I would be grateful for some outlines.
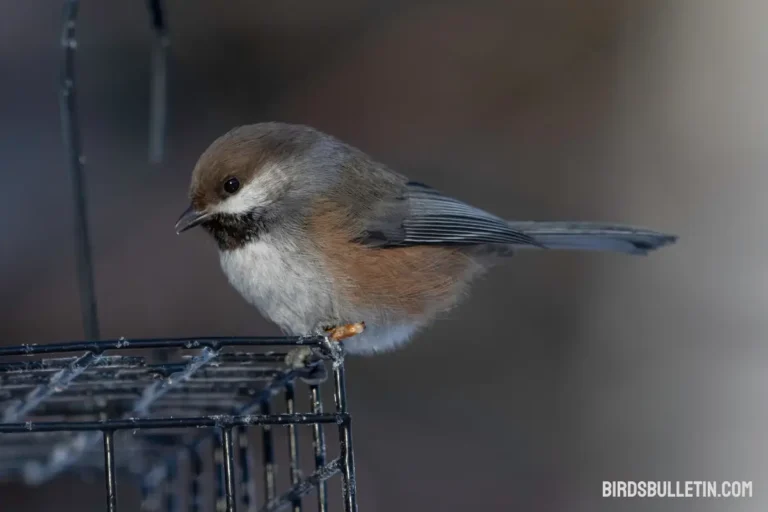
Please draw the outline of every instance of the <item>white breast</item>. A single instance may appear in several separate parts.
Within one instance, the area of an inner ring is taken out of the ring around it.
[[[308,334],[318,327],[318,323],[334,317],[331,289],[320,265],[312,261],[296,247],[279,241],[269,236],[265,236],[259,241],[248,243],[244,247],[220,253],[220,262],[223,270],[232,286],[250,303],[258,308],[263,315],[289,334],[299,335]]]
[[[241,248],[220,253],[221,266],[232,286],[251,304],[257,307],[263,316],[275,323],[285,332],[292,335],[313,335],[318,327],[338,325],[363,321],[366,325],[365,332],[344,342],[348,353],[367,354],[389,351],[406,342],[420,326],[409,318],[400,316],[391,311],[371,309],[359,309],[341,300],[335,300],[329,278],[323,270],[322,262],[312,260],[307,254],[295,246],[268,235],[256,242],[251,242]]]

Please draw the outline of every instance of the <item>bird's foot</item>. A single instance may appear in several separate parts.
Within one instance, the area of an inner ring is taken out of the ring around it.
[[[354,336],[363,332],[366,325],[362,322],[357,323],[334,326],[323,326],[317,330],[317,334],[323,337],[323,341],[320,347],[303,346],[292,350],[286,355],[285,362],[292,370],[299,371],[301,379],[310,384],[318,384],[323,382],[328,378],[324,363],[324,359],[331,359],[334,369],[339,367],[343,363],[344,355],[344,349],[341,341]]]
[[[358,322],[356,323],[339,325],[337,326],[323,326],[320,330],[323,337],[323,341],[321,349],[326,357],[332,360],[334,369],[338,368],[343,362],[344,356],[344,349],[342,341],[363,332],[365,328],[364,322]]]
[[[333,341],[338,342],[361,333],[365,330],[365,322],[358,322],[356,323],[322,328],[325,332],[325,337]]]

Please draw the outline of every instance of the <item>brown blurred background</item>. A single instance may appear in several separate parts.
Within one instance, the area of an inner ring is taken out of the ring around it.
[[[348,361],[349,397],[353,415],[361,512],[474,511],[758,511],[768,505],[768,416],[765,412],[768,240],[764,235],[768,153],[768,32],[764,28],[768,6],[756,0],[619,1],[615,0],[420,1],[350,0],[168,1],[172,48],[168,154],[160,167],[147,164],[150,29],[144,2],[82,2],[77,65],[102,337],[277,334],[224,282],[213,245],[202,233],[177,238],[172,226],[185,204],[188,177],[199,153],[216,137],[235,125],[267,120],[307,123],[344,139],[412,177],[508,218],[620,221],[680,234],[679,244],[646,258],[570,253],[520,255],[476,285],[471,299],[400,352]],[[0,248],[0,332],[3,344],[82,338],[73,253],[71,191],[60,134],[57,99],[60,17],[58,2],[4,0],[0,25],[0,210],[4,241]],[[753,480],[755,498],[736,500],[611,500],[601,498],[601,480]],[[102,511],[102,482],[80,484],[67,478],[39,490],[0,486],[0,510],[59,511],[65,493],[78,489],[64,509]]]

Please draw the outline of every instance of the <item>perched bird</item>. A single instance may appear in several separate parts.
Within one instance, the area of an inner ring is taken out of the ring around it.
[[[390,350],[404,343],[439,314],[458,304],[471,281],[504,257],[520,249],[568,249],[643,254],[674,242],[677,237],[634,227],[580,222],[510,222],[411,180],[339,140],[310,127],[279,123],[260,123],[236,128],[214,141],[200,157],[193,171],[189,193],[192,204],[176,223],[177,234],[199,225],[209,232],[218,244],[221,266],[232,286],[264,315],[289,335],[309,335],[327,332],[342,342],[346,353],[367,354]]]

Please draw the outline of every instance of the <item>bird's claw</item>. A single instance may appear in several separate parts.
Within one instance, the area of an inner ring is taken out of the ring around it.
[[[325,381],[328,377],[323,360],[330,359],[335,370],[344,362],[344,348],[341,341],[363,332],[365,325],[362,321],[357,323],[328,327],[324,326],[317,330],[319,336],[323,337],[320,347],[301,346],[292,350],[286,355],[285,362],[289,368],[300,373],[299,378],[310,384],[318,384]]]
[[[365,330],[365,322],[359,322],[355,323],[325,328],[325,337],[329,338],[333,341],[339,342],[350,337],[360,334]]]
[[[345,353],[342,341],[346,339],[362,333],[365,329],[365,322],[358,322],[356,323],[327,327],[323,328],[323,340],[321,348],[325,356],[333,361],[333,368],[336,369],[343,363]]]

